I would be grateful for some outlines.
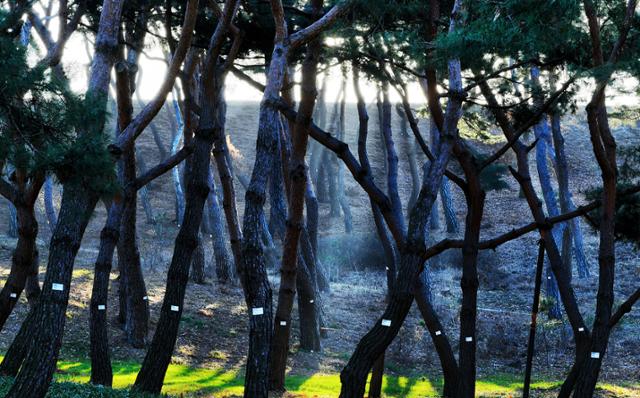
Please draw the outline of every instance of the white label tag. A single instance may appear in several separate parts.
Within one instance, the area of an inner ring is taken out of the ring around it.
[[[309,303],[312,304],[314,303],[314,300],[310,300]]]
[[[473,337],[472,337],[468,336],[470,337],[465,337],[465,341],[467,342],[471,342],[473,341]]]
[[[391,320],[386,319],[382,319],[381,324],[382,326],[389,327],[391,326]]]
[[[439,330],[438,329],[435,333],[436,336],[438,336],[442,334],[443,333]]]
[[[148,301],[148,296],[144,296],[142,299],[144,300],[142,301]]]
[[[15,293],[10,293],[10,297],[13,298],[17,298],[17,294]]]
[[[252,315],[256,316],[265,314],[264,313],[264,311],[263,307],[257,307],[252,309]]]
[[[106,305],[100,304],[97,308],[102,311],[102,310],[106,310]]]
[[[179,306],[173,305],[171,305],[171,311],[178,312],[179,310]]]
[[[591,358],[595,359],[599,359],[600,357],[600,353],[598,352],[591,352]]]
[[[551,280],[551,276],[548,276],[547,279],[550,280]]]
[[[64,288],[63,284],[57,283],[53,283],[52,286],[52,290],[59,291],[63,291],[64,289]]]
[[[580,332],[584,332],[584,328],[583,327],[579,327],[581,328],[578,328],[579,333]]]
[[[285,321],[280,321],[280,326],[286,326],[287,324],[287,322]]]

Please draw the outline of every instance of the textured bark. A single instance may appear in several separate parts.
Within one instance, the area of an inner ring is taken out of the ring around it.
[[[18,238],[18,228],[17,215],[17,211],[15,207],[12,202],[7,202],[7,206],[9,213],[9,217],[7,225],[7,235],[12,238]]]
[[[91,375],[90,382],[99,385],[111,386],[113,376],[110,358],[109,338],[107,328],[107,307],[109,282],[113,261],[113,254],[119,238],[123,206],[121,200],[117,198],[110,207],[105,225],[101,231],[99,251],[95,264],[95,269],[90,307],[90,318],[89,322],[90,340]]]
[[[569,186],[568,163],[565,152],[564,138],[562,134],[560,116],[558,113],[553,113],[551,117],[552,123],[552,132],[555,152],[556,164],[556,174],[558,179],[560,204],[561,212],[565,213],[576,210],[573,201]],[[583,235],[579,217],[568,222],[569,226],[569,235],[573,243],[573,253],[575,257],[579,277],[588,277],[590,274],[590,267],[585,255],[583,239]]]
[[[586,328],[584,321],[580,312],[572,286],[570,272],[564,267],[560,253],[551,232],[551,227],[545,223],[546,217],[542,209],[542,205],[535,193],[531,180],[529,169],[527,148],[523,144],[516,140],[512,147],[516,155],[518,169],[511,172],[517,180],[527,201],[531,213],[534,220],[538,225],[538,229],[541,237],[544,241],[548,259],[552,270],[557,281],[561,299],[571,325],[576,343],[576,353],[579,355],[588,340],[588,333],[583,332]],[[481,82],[479,86],[483,95],[491,107],[492,112],[508,140],[515,139],[516,133],[505,113],[498,109],[498,103],[486,82]]]
[[[444,397],[454,397],[457,392],[459,377],[458,364],[455,357],[447,335],[432,304],[430,291],[426,273],[426,268],[416,281],[415,290],[415,300],[427,328],[429,332],[439,358],[444,377],[443,394]]]
[[[20,205],[16,209],[18,229],[18,239],[11,260],[11,268],[6,281],[0,293],[0,329],[2,329],[18,300],[25,286],[29,277],[34,278],[37,286],[37,251],[36,242],[38,226],[33,209],[33,205],[26,203]],[[35,275],[33,275],[34,269],[35,262]]]
[[[54,185],[52,176],[47,176],[44,186],[44,199],[45,211],[47,219],[48,226],[52,234],[57,223],[57,212],[54,205],[53,200],[53,187]]]
[[[599,278],[595,315],[588,351],[592,353],[590,357],[585,359],[580,368],[576,382],[574,396],[589,398],[593,396],[604,356],[607,350],[612,324],[612,309],[614,301],[614,288],[616,259],[615,254],[615,222],[617,191],[616,192],[617,178],[616,141],[610,129],[605,99],[605,91],[610,78],[630,31],[633,19],[636,13],[637,0],[629,0],[626,5],[624,21],[619,30],[619,35],[607,62],[608,75],[599,75],[596,79],[597,84],[586,110],[590,136],[595,157],[601,170],[603,184],[601,218],[599,224],[599,250],[598,254]],[[600,40],[600,27],[594,4],[589,0],[584,0],[584,7],[590,29],[594,64],[596,68],[603,66],[604,62]],[[593,357],[594,352],[599,353],[598,359]]]
[[[367,150],[368,126],[369,117],[366,108],[366,104],[360,88],[360,77],[358,64],[353,63],[353,82],[357,100],[357,108],[359,121],[358,130],[358,157],[364,172],[371,175],[371,168]],[[391,237],[387,230],[383,216],[377,203],[370,198],[370,202],[377,234],[383,247],[386,259],[386,267],[387,285],[388,291],[392,291],[395,283],[397,264],[397,254]]]
[[[222,95],[211,100],[218,101],[217,108],[222,113],[220,123],[224,123],[219,131],[215,130],[213,153],[222,188],[223,196],[223,208],[225,215],[235,267],[235,272],[239,275],[242,262],[241,246],[242,236],[236,205],[236,195],[233,183],[233,169],[224,131],[224,126],[226,114],[226,104]]]
[[[523,398],[529,398],[531,375],[533,362],[533,358],[535,351],[535,340],[539,302],[541,286],[542,273],[544,265],[544,244],[540,241],[534,286],[534,294],[531,315],[531,319],[529,337],[527,348],[527,354],[525,376],[523,391]]]
[[[302,256],[298,256],[298,267],[296,275],[296,280],[298,288],[298,304],[300,337],[300,349],[312,352],[318,352],[322,350],[321,341],[321,333],[320,329],[321,321],[321,303],[314,274],[308,263]]]
[[[24,359],[22,366],[7,397],[44,397],[54,372],[63,334],[73,264],[85,229],[98,198],[77,182],[65,183],[58,223],[50,244],[48,265],[42,294],[37,305],[32,311],[28,322],[24,322],[18,335],[31,338],[28,345],[13,361],[18,364]],[[123,1],[104,0],[96,44],[96,52],[93,62],[87,97],[96,99],[94,106],[105,108],[110,71],[113,65],[119,24]],[[102,131],[104,118],[100,117],[83,127],[97,131]],[[52,283],[62,284],[62,291],[52,289]]]
[[[175,167],[172,172],[172,179],[175,191],[176,203],[176,221],[178,226],[182,226],[185,209],[185,202],[180,173],[180,168]],[[171,155],[175,155],[178,150],[178,147],[184,134],[184,123],[181,110],[177,100],[174,95],[173,103],[174,113],[178,127],[173,136],[171,146]]]
[[[436,198],[437,189],[440,185],[447,164],[450,158],[453,145],[452,135],[456,132],[456,125],[460,115],[461,100],[450,100],[448,107],[444,133],[445,137],[441,142],[437,160],[431,164],[428,177],[423,185],[416,205],[411,212],[407,240],[400,251],[401,255],[397,280],[384,313],[382,317],[368,333],[362,338],[348,363],[341,373],[342,388],[340,398],[363,397],[367,374],[376,360],[383,353],[396,336],[413,302],[413,285],[423,266],[422,256],[417,253],[425,249],[424,238],[432,205]],[[382,326],[382,320],[390,320],[390,326]]]
[[[144,210],[147,224],[154,225],[156,224],[156,222],[151,201],[149,197],[149,188],[145,185],[138,190],[138,194]],[[136,165],[139,173],[142,174],[146,173],[148,170],[144,158],[139,150],[136,150]],[[161,156],[161,161],[165,158]]]
[[[233,263],[227,249],[224,230],[222,210],[219,204],[216,190],[215,181],[213,176],[214,170],[210,166],[208,178],[209,192],[207,213],[208,211],[211,227],[210,235],[212,243],[215,262],[215,272],[218,282],[224,284],[230,282],[233,278],[234,274]]]
[[[199,284],[205,284],[205,255],[202,236],[202,233],[200,232],[197,238],[197,245],[194,251],[193,256],[191,263],[191,279],[194,283]]]
[[[334,155],[333,157],[337,165],[336,186],[337,196],[344,218],[345,232],[349,235],[353,229],[353,221],[349,203],[345,194],[344,167],[343,163],[338,161],[338,158]],[[343,69],[343,85],[342,92],[343,94],[339,106],[339,114],[337,126],[337,133],[338,139],[344,141],[345,139],[345,122],[346,116],[345,112],[346,108],[346,81],[347,83],[346,69]]]
[[[224,15],[219,21],[209,43],[199,83],[200,113],[200,122],[191,141],[194,151],[187,165],[186,182],[186,200],[184,221],[176,238],[172,260],[168,271],[166,288],[159,321],[150,346],[134,385],[133,389],[158,394],[161,390],[176,342],[193,253],[197,246],[205,202],[209,193],[208,180],[210,165],[210,156],[215,136],[223,133],[213,131],[223,129],[224,110],[217,109],[214,102],[206,102],[208,98],[215,98],[222,95],[227,70],[225,65],[219,65],[219,57],[224,38],[237,9],[238,0],[227,0],[225,4]],[[193,4],[197,9],[197,0]],[[196,63],[192,58],[189,62]],[[187,112],[191,111],[187,105]]]
[[[477,267],[478,247],[484,207],[485,193],[481,188],[480,177],[475,159],[467,151],[461,155],[458,155],[458,159],[464,170],[467,182],[465,194],[467,205],[467,212],[464,239],[462,251],[462,277],[460,282],[462,291],[462,300],[460,314],[459,363],[460,379],[457,396],[463,398],[471,398],[475,397],[476,369],[476,357],[477,337],[476,333],[478,277]]]
[[[415,140],[408,134],[407,123],[407,117],[401,105],[399,103],[396,107],[396,111],[400,120],[400,135],[403,140],[404,151],[406,154],[412,183],[411,188],[411,193],[407,205],[407,214],[409,214],[415,203],[420,189],[421,183],[415,145]]]
[[[385,82],[382,89],[382,121],[381,132],[384,143],[384,147],[386,151],[387,189],[387,194],[390,198],[392,210],[395,216],[401,223],[400,227],[404,230],[406,227],[404,224],[404,219],[398,186],[398,156],[395,148],[395,144],[393,138],[391,125],[392,109],[388,94],[389,89],[389,85]]]
[[[317,93],[316,88],[317,66],[319,60],[321,45],[320,41],[314,41],[307,45],[306,55],[302,67],[301,99],[291,138],[292,146],[288,169],[289,176],[287,180],[288,190],[289,217],[287,221],[283,247],[280,284],[274,322],[274,330],[271,348],[270,373],[270,390],[284,391],[286,365],[289,348],[289,339],[291,327],[291,315],[295,295],[299,252],[299,242],[301,230],[304,226],[304,213],[305,195],[307,191],[308,172],[305,160],[308,142],[308,130],[313,112]],[[303,324],[303,316],[308,313],[302,310],[305,305],[304,300],[311,300],[310,305],[314,304],[315,298],[303,297],[301,292],[300,296],[301,320],[301,329]],[[313,0],[313,14],[317,17],[322,8],[323,0]],[[311,292],[315,295],[315,278],[309,278],[312,282]],[[303,338],[301,332],[301,347]],[[272,179],[276,176],[272,173]]]
[[[148,329],[149,311],[148,302],[143,298],[147,296],[141,265],[140,254],[138,249],[136,228],[137,220],[137,190],[125,190],[123,197],[122,210],[120,225],[120,238],[118,242],[118,257],[120,272],[120,287],[124,300],[124,328],[127,342],[135,348],[144,348]],[[131,81],[133,77],[129,70],[129,64],[124,62],[124,52],[121,48],[121,60],[116,68],[118,116],[119,129],[123,132],[133,119],[133,110]],[[119,181],[124,186],[132,185],[136,178],[136,164],[135,147],[133,143],[123,148],[123,152],[119,164]]]
[[[547,152],[548,154],[547,144],[551,138],[549,126],[545,115],[534,127],[534,131],[536,140],[536,166],[543,196],[549,218],[560,215],[560,211],[554,190],[551,181],[551,176],[548,167]],[[560,319],[562,316],[558,287],[550,267],[547,267],[547,296],[553,300],[553,304],[549,309],[549,316],[554,319]],[[564,225],[560,224],[554,226],[552,230],[552,235],[557,246],[562,242],[562,229]],[[539,78],[540,71],[535,67],[531,69],[531,76],[535,87],[540,87]],[[538,106],[542,103],[542,99],[537,96],[536,101]]]

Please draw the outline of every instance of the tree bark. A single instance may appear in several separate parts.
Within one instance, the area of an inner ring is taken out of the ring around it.
[[[33,209],[27,202],[16,207],[17,223],[20,226],[18,230],[18,239],[12,255],[10,272],[4,285],[0,293],[0,329],[2,329],[18,300],[27,282],[27,278],[35,278],[37,285],[37,252],[36,241],[38,229],[38,224]]]
[[[25,397],[44,398],[53,375],[62,338],[74,259],[79,249],[82,236],[98,199],[99,198],[80,183],[72,180],[65,183],[58,223],[50,243],[49,258],[43,291],[38,303],[22,326],[18,336],[32,338],[27,348],[20,350],[24,361],[15,381],[7,395],[12,398]],[[92,105],[102,110],[106,105],[109,75],[115,59],[115,51],[117,47],[117,35],[123,1],[115,0],[105,0],[102,9],[98,34],[96,41],[96,54],[93,61],[87,97],[97,101]],[[102,131],[105,117],[99,117],[84,127],[95,133]],[[14,363],[20,364],[22,358],[15,358]]]

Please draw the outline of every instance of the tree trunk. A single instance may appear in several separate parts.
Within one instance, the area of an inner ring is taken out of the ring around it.
[[[531,319],[529,337],[527,348],[527,354],[525,376],[523,391],[523,398],[529,398],[531,377],[533,362],[533,358],[535,351],[535,340],[539,302],[541,286],[542,272],[544,265],[544,244],[540,241],[539,246],[538,256],[534,286],[534,294],[531,315]]]
[[[302,256],[298,257],[299,266],[296,275],[296,280],[298,287],[298,306],[300,334],[300,349],[312,352],[317,352],[321,351],[321,336],[320,329],[321,307],[320,298],[317,292],[317,287],[312,271]]]
[[[27,282],[27,279],[35,277],[36,284],[37,286],[37,251],[36,242],[38,226],[32,206],[25,204],[16,208],[17,222],[19,226],[17,243],[12,255],[11,268],[6,281],[0,293],[0,329],[2,329],[18,300]],[[35,276],[34,273],[34,263],[35,265]]]
[[[298,113],[291,136],[292,148],[287,170],[289,174],[287,179],[289,212],[283,247],[280,285],[274,322],[274,330],[271,351],[270,384],[270,390],[280,391],[284,390],[285,374],[291,325],[291,315],[296,289],[296,282],[298,270],[301,266],[298,261],[299,256],[299,243],[301,231],[304,227],[304,207],[307,188],[308,173],[305,161],[308,142],[308,129],[310,125],[317,93],[316,89],[317,65],[321,47],[320,42],[314,41],[308,45],[305,59],[302,66],[302,93]],[[310,300],[309,306],[315,304],[315,277],[309,277],[313,298],[302,297],[302,288],[299,296],[300,320],[301,327],[309,321],[303,317],[308,314],[302,311],[306,306],[304,300]],[[322,0],[314,0],[314,16],[318,15],[322,7]],[[319,328],[315,322],[315,328],[318,332],[318,344],[319,342]],[[304,335],[301,331],[301,348]]]
[[[138,190],[139,197],[142,203],[146,218],[147,224],[153,225],[157,224],[153,213],[153,208],[149,196],[149,190],[147,184]],[[136,156],[137,166],[140,174],[144,174],[148,169],[144,160],[144,158],[139,150],[136,149]]]
[[[46,178],[44,186],[44,199],[45,211],[47,218],[47,223],[52,234],[57,223],[57,212],[54,205],[53,198],[53,187],[54,185],[52,176],[48,175]]]
[[[9,217],[8,224],[7,235],[12,238],[18,238],[18,228],[17,215],[17,211],[15,207],[12,203],[8,201],[7,205],[9,212]]]
[[[89,322],[90,340],[91,375],[90,382],[97,385],[111,386],[113,376],[110,358],[109,337],[107,327],[107,305],[110,275],[113,262],[113,254],[119,239],[123,207],[122,201],[116,198],[110,207],[105,225],[101,232],[99,250],[95,265],[95,270],[90,307],[90,318]]]
[[[82,182],[71,180],[65,183],[58,223],[51,239],[48,264],[42,293],[38,303],[22,326],[17,336],[30,339],[26,348],[21,350],[19,357],[24,357],[24,362],[7,396],[13,398],[26,397],[41,398],[45,396],[54,372],[63,334],[73,266],[86,227],[99,197],[84,187]],[[97,99],[92,105],[100,110],[106,106],[109,76],[114,62],[117,45],[117,35],[123,1],[119,0],[105,0],[102,9],[96,44],[96,52],[93,60],[87,95],[88,99]],[[104,116],[89,121],[83,128],[83,133],[100,134],[104,125]],[[25,341],[20,342],[17,338],[13,341],[24,347]],[[19,365],[22,358],[16,358],[12,361]]]
[[[202,233],[200,232],[197,239],[197,245],[194,251],[192,260],[191,265],[191,278],[195,284],[205,284],[205,256],[202,235]]]
[[[182,187],[182,182],[180,174],[180,168],[178,166],[172,170],[172,178],[175,191],[176,201],[176,220],[179,227],[182,226],[185,209],[185,204],[184,193]],[[178,126],[178,130],[176,130],[173,136],[171,147],[171,155],[175,155],[178,150],[179,143],[184,134],[184,123],[178,102],[177,101],[174,95],[173,103],[174,113]]]
[[[208,179],[209,190],[208,203],[208,211],[211,224],[211,237],[215,262],[215,272],[218,282],[224,285],[233,279],[234,271],[232,267],[232,261],[227,250],[223,221],[222,210],[219,204],[216,191],[215,182],[213,175],[214,171],[210,165]]]
[[[552,132],[555,151],[556,162],[555,164],[558,181],[561,212],[564,213],[575,210],[575,205],[573,201],[569,186],[568,163],[565,152],[564,138],[562,134],[560,116],[557,112],[551,115],[552,125]],[[585,254],[583,240],[583,235],[579,218],[575,218],[568,222],[569,226],[569,235],[573,241],[573,253],[575,256],[578,274],[581,278],[590,276],[590,267]]]

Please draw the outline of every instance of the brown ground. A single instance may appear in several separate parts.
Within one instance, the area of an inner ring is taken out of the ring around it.
[[[292,373],[340,372],[359,339],[383,311],[385,291],[384,275],[379,264],[368,264],[377,269],[365,271],[355,266],[353,245],[366,245],[374,229],[366,196],[347,173],[346,190],[354,216],[355,238],[345,235],[341,219],[330,219],[328,205],[321,206],[321,242],[330,254],[324,256],[323,261],[331,270],[332,292],[323,298],[329,329],[322,353],[306,353],[296,350],[296,335],[290,363]],[[522,374],[530,311],[537,237],[532,234],[481,255],[478,332],[479,345],[478,367],[479,375],[501,373]],[[191,284],[188,289],[180,334],[174,356],[174,362],[197,366],[236,368],[242,366],[246,352],[247,327],[243,296],[238,286],[220,286],[213,279],[206,285]],[[166,271],[177,229],[174,220],[173,186],[168,175],[151,184],[151,195],[159,223],[155,226],[147,225],[141,208],[139,220],[140,247],[150,300],[153,326],[156,322],[163,295]],[[97,252],[99,232],[105,218],[105,208],[99,207],[89,227],[76,263],[63,348],[62,357],[86,357],[88,352],[88,307],[93,265]],[[402,374],[439,376],[438,358],[418,313],[414,308],[388,354],[388,371]],[[606,382],[637,382],[640,378],[640,312],[637,308],[613,334],[601,377]],[[542,317],[534,372],[560,380],[572,362],[571,332],[566,323],[552,322]],[[585,201],[580,193],[600,180],[592,153],[585,124],[574,118],[564,122],[572,187],[577,203]],[[529,222],[529,212],[513,181],[509,180],[510,189],[488,194],[483,237],[488,238]],[[444,255],[433,275],[435,302],[450,336],[456,336],[460,270],[456,266],[456,255]],[[228,132],[242,159],[237,160],[237,167],[247,174],[252,164],[257,122],[257,103],[235,103],[229,105]],[[629,244],[618,244],[616,298],[619,303],[639,284],[640,270],[637,251]],[[583,222],[587,251],[594,277],[573,282],[587,322],[592,322],[597,284],[597,238]],[[115,359],[141,360],[145,352],[127,346],[116,323],[112,321],[110,334]],[[26,302],[22,299],[0,334],[0,351],[6,349],[26,313]],[[371,122],[370,159],[382,184],[383,160],[375,122]],[[400,188],[403,194],[410,192],[410,182],[402,138],[397,141],[401,162]],[[0,272],[6,277],[13,240],[0,235]],[[638,131],[627,127],[616,128],[616,137],[620,146],[640,143]],[[157,162],[157,152],[149,133],[140,142],[148,167]],[[43,265],[50,236],[42,210],[40,252]],[[355,152],[355,108],[349,107],[348,140]],[[454,189],[459,221],[463,222],[464,210],[460,192]],[[244,189],[237,183],[238,209],[242,215]],[[5,204],[0,207],[0,219],[7,220]],[[272,271],[270,277],[276,293],[277,275]],[[110,308],[117,308],[116,297],[112,292]],[[160,127],[168,126],[165,115],[158,123]],[[211,261],[210,244],[207,244],[207,260]],[[170,131],[165,127],[168,147]],[[445,235],[437,231],[435,239]]]

